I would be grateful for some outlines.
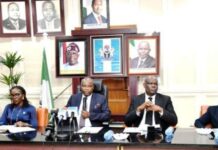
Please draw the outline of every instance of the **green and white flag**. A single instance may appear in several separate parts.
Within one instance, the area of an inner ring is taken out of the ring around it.
[[[47,62],[46,53],[44,48],[43,53],[42,64],[41,81],[41,87],[42,85],[41,94],[41,106],[44,108],[48,108],[49,111],[54,108],[53,96],[51,87],[51,83],[50,82],[48,69]]]

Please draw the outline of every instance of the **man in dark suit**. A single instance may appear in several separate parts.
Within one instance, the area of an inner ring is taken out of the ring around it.
[[[43,19],[39,20],[38,20],[37,24],[38,22],[38,27],[41,29],[45,30],[46,29],[51,30],[55,30],[60,28],[60,20],[57,16],[55,6],[53,2],[51,1],[44,1],[42,4],[42,11]]]
[[[26,21],[22,19],[20,19],[20,14],[19,5],[17,3],[13,2],[12,2],[8,4],[8,19],[7,17],[4,21],[3,19],[3,27],[8,30],[21,30],[25,28],[26,26]]]
[[[82,79],[81,84],[81,89],[82,93],[79,93],[71,96],[68,101],[66,107],[71,107],[73,106],[78,108],[79,112],[79,125],[80,127],[87,126],[102,126],[102,123],[105,121],[109,121],[110,117],[110,112],[107,101],[105,96],[97,93],[93,93],[94,87],[93,79],[89,78],[91,77],[86,77]]]
[[[133,98],[130,106],[128,112],[125,117],[125,124],[130,127],[133,126],[137,127],[141,126],[145,124],[153,125],[154,126],[159,124],[163,132],[170,126],[175,126],[177,123],[177,116],[174,110],[174,108],[170,97],[159,93],[157,93],[158,87],[158,81],[156,76],[147,76],[145,79],[143,84],[145,89],[145,93],[139,95]]]
[[[92,6],[93,12],[92,12],[87,16],[84,18],[83,23],[86,24],[99,24],[106,23],[108,22],[106,18],[102,15],[101,16],[102,8],[102,0],[92,0]]]
[[[151,56],[149,54],[151,50],[149,42],[145,41],[141,41],[138,45],[137,49],[138,55],[138,57],[134,58],[131,60],[130,61],[130,68],[151,68],[156,66],[156,63],[155,58],[154,58]]]
[[[200,128],[205,128],[206,125],[210,123],[212,126],[212,128],[218,128],[218,105],[214,106],[212,106],[208,107],[208,109],[206,113],[204,114],[199,118],[195,120],[195,127]]]

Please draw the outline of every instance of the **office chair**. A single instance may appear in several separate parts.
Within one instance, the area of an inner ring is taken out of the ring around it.
[[[206,113],[209,106],[210,105],[202,105],[200,108],[200,116],[201,116]],[[209,123],[204,127],[208,128],[212,128],[212,125]]]
[[[93,92],[98,93],[99,93],[105,96],[107,101],[108,101],[108,89],[106,85],[104,85],[102,79],[93,79],[94,84],[94,88]],[[81,87],[79,84],[77,87],[77,93],[81,92]]]

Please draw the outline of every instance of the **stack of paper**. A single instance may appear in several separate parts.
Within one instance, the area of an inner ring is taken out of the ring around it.
[[[7,132],[10,133],[17,133],[22,132],[35,131],[36,129],[29,127],[17,127],[13,125],[3,125],[1,126],[0,127],[0,132],[3,133]]]
[[[99,132],[103,127],[84,127],[80,129],[77,133],[84,133],[95,134]]]

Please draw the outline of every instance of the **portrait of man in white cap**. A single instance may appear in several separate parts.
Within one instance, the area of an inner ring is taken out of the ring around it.
[[[67,56],[67,65],[72,66],[76,65],[80,62],[78,62],[79,54],[80,50],[77,44],[75,43],[70,43],[67,47],[66,58]]]

